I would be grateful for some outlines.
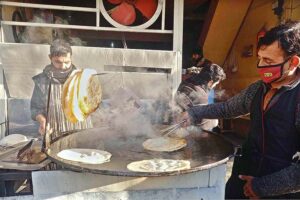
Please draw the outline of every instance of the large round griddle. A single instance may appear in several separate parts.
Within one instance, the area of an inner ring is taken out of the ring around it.
[[[117,131],[111,128],[105,127],[107,128],[99,128],[89,129],[69,134],[55,141],[48,147],[47,152],[50,159],[59,164],[75,171],[80,171],[117,176],[158,176],[175,175],[208,169],[224,163],[228,160],[229,156],[233,155],[234,151],[234,147],[227,141],[217,135],[206,132],[195,132],[190,134],[187,138],[187,146],[180,150],[171,153],[155,152],[143,149],[142,143],[147,139],[151,137],[147,136],[136,136],[122,135],[121,131]],[[189,160],[191,164],[191,169],[172,172],[137,172],[129,171],[126,166],[131,162],[149,159],[155,159],[153,158],[176,159]],[[112,155],[110,162],[105,163],[98,165],[86,164],[64,160],[58,157],[57,153],[65,149],[69,149],[71,148],[87,148],[103,150],[110,152]]]

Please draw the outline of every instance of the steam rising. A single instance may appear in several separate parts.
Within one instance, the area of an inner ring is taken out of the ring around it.
[[[228,99],[238,93],[237,91],[231,90],[233,91],[228,91],[224,89],[217,89],[219,90],[215,90],[215,99],[217,99],[219,101],[224,101]]]
[[[168,106],[167,101],[162,100],[141,100],[137,95],[127,88],[121,87],[108,99],[103,101],[100,108],[93,114],[93,123],[96,127],[103,126],[109,126],[113,128],[118,132],[124,136],[142,136],[153,137],[158,134],[158,128],[155,128],[154,124],[161,124],[163,119],[163,115],[167,112]]]
[[[93,123],[95,127],[108,126],[113,128],[122,136],[132,136],[136,137],[141,136],[154,137],[159,135],[159,128],[154,125],[170,124],[174,121],[174,117],[180,114],[184,110],[175,102],[170,100],[163,89],[159,87],[155,89],[156,95],[156,99],[141,99],[131,90],[125,87],[119,87],[116,91],[110,98],[103,101],[100,107],[93,115]],[[216,98],[223,99],[227,97],[225,94],[225,90],[216,90]],[[187,129],[192,132],[194,131],[201,132],[200,130],[193,126],[192,126]],[[145,90],[147,87],[145,84],[140,87]],[[180,135],[187,135],[185,133]]]

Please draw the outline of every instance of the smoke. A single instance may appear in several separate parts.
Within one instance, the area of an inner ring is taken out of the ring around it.
[[[141,136],[154,137],[160,135],[158,134],[159,128],[155,125],[160,125],[164,124],[168,125],[173,123],[180,114],[189,107],[181,106],[180,102],[187,99],[185,98],[180,98],[180,95],[176,95],[174,100],[171,99],[170,90],[166,85],[160,84],[162,85],[157,84],[157,81],[143,83],[142,81],[138,84],[128,77],[122,77],[122,83],[117,86],[112,86],[115,84],[108,84],[112,87],[115,87],[113,94],[109,95],[109,98],[103,101],[100,107],[93,115],[94,125],[99,126],[108,126],[114,128],[116,131],[124,136]],[[226,100],[232,95],[223,89],[215,90],[215,98],[219,100]],[[188,130],[190,132],[201,132],[198,128],[190,126]],[[145,98],[144,94],[148,94],[148,92],[152,94],[146,97],[152,96],[154,98]],[[183,102],[184,105],[190,105],[191,102]],[[133,83],[137,85],[139,87],[133,87]],[[187,133],[182,133],[182,138]],[[210,127],[210,124],[206,125]],[[130,88],[126,86],[131,86]]]
[[[157,131],[154,127],[152,122],[151,115],[148,114],[152,112],[152,101],[141,101],[137,95],[127,88],[121,87],[108,99],[103,101],[100,108],[92,115],[93,123],[97,126],[108,126],[114,128],[117,132],[126,136],[138,136],[145,135],[143,136],[153,137]]]
[[[236,94],[237,92],[233,90],[231,91],[230,91],[223,89],[216,89],[215,92],[215,98],[218,102],[223,101],[225,101]]]
[[[107,99],[103,100],[98,110],[92,115],[93,123],[95,127],[108,126],[114,128],[118,132],[127,136],[137,136],[144,135],[148,137],[153,137],[158,135],[158,131],[160,128],[156,125],[163,125],[161,124],[170,125],[174,120],[174,116],[178,116],[183,110],[176,102],[171,100],[171,89],[164,84],[158,85],[157,80],[152,82],[150,81],[139,84],[134,83],[139,87],[126,87],[131,85],[128,78],[124,78],[124,83],[114,88],[114,93],[106,96]],[[105,84],[104,88],[109,84]],[[108,85],[112,87],[112,84]]]
[[[156,135],[157,131],[154,125],[169,124],[172,114],[171,107],[171,92],[170,81],[165,73],[161,73],[160,71],[147,71],[148,68],[143,68],[141,69],[132,67],[130,68],[117,68],[113,66],[108,70],[112,71],[116,70],[121,72],[119,73],[109,74],[101,76],[101,82],[103,90],[103,95],[105,99],[100,107],[97,111],[97,116],[94,118],[98,120],[97,124],[108,125],[118,129],[130,135],[139,135],[144,134],[150,136]],[[119,70],[127,70],[123,73]],[[129,74],[128,70],[133,70]]]

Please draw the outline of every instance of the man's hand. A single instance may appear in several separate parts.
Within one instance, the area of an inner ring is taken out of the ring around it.
[[[255,177],[243,175],[239,175],[239,178],[242,180],[246,181],[246,182],[243,188],[244,190],[244,195],[249,198],[252,199],[259,199],[259,198],[254,192],[252,188],[252,179]]]
[[[180,114],[176,117],[176,122],[179,123],[183,121],[184,119],[185,121],[186,122],[182,123],[182,127],[186,127],[190,125],[191,125],[191,119],[188,113],[189,112],[184,112]]]
[[[40,124],[39,129],[39,133],[42,135],[44,135],[46,126],[46,119],[44,115],[40,114],[36,116],[36,119],[39,123]]]
[[[46,117],[45,119],[44,115],[40,114],[38,115],[37,115],[36,119],[39,123],[40,124],[39,129],[40,136],[41,135],[43,136],[44,135],[46,130],[45,130],[46,128],[48,132],[49,131],[50,134],[52,131],[52,129],[50,129],[50,124],[48,123],[46,127]]]

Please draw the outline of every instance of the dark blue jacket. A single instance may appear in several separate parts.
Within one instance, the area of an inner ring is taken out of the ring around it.
[[[234,184],[240,181],[239,189],[242,196],[244,183],[238,177],[239,174],[250,175],[257,177],[253,179],[252,183],[254,191],[260,196],[271,196],[285,194],[300,191],[300,163],[292,163],[292,156],[299,150],[300,118],[300,101],[298,96],[300,95],[299,87],[300,78],[291,85],[282,87],[274,97],[272,98],[266,111],[262,112],[262,99],[268,87],[261,81],[255,82],[235,96],[224,102],[212,104],[205,106],[196,106],[189,109],[188,112],[193,120],[196,121],[206,118],[214,119],[217,118],[232,118],[251,113],[251,126],[249,136],[243,147],[243,157],[235,160],[231,177],[235,177]],[[238,187],[232,187],[234,190]],[[236,193],[239,191],[233,191]]]
[[[253,176],[259,177],[273,173],[278,171],[291,165],[293,155],[300,150],[300,135],[295,125],[295,117],[297,106],[299,99],[300,85],[292,89],[285,87],[280,88],[273,97],[264,111],[263,108],[264,96],[268,90],[267,86],[263,84],[257,92],[252,102],[250,113],[251,121],[250,131],[248,138],[250,155],[251,164],[249,174]]]

